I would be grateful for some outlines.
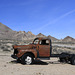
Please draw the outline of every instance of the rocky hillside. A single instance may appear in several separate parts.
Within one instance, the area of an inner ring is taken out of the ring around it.
[[[58,39],[56,39],[56,38],[49,35],[48,38],[49,38],[53,41],[58,41]]]
[[[0,39],[3,40],[32,40],[37,37],[48,37],[46,36],[41,33],[37,34],[39,35],[34,35],[32,32],[28,31],[29,32],[22,31],[16,32],[18,31],[14,31],[5,25],[1,23],[0,24]],[[49,39],[51,37],[52,41],[58,40],[57,39],[53,37],[49,36]]]
[[[61,41],[66,42],[75,42],[75,39],[69,36],[66,37]]]
[[[35,38],[36,36],[29,31],[28,32],[22,31],[18,31],[20,32],[15,32],[14,37],[15,38],[18,40],[30,40]]]
[[[21,40],[32,40],[37,37],[47,37],[51,39],[53,41],[61,41],[61,40],[56,39],[56,38],[49,35],[50,36],[45,36],[44,34],[40,33],[38,35],[34,35],[32,32],[28,31],[29,32],[22,31],[16,32],[18,31],[14,31],[5,25],[1,23],[0,24],[0,39],[3,40],[18,40],[16,41]],[[62,39],[62,42],[75,42],[75,39],[69,36],[65,37],[64,39]]]
[[[73,47],[67,46],[66,46],[63,44],[61,43],[66,42],[75,42],[75,40],[75,39],[69,36],[68,36],[61,40],[56,39],[56,38],[49,35],[50,36],[45,36],[44,34],[40,33],[38,35],[34,35],[32,32],[28,31],[29,32],[21,31],[14,31],[5,25],[1,23],[0,24],[0,51],[9,51],[13,50],[12,45],[17,44],[19,44],[24,45],[29,43],[32,42],[33,39],[37,37],[47,37],[51,39],[53,43],[52,42],[52,47],[53,51],[52,49],[53,52],[51,53],[53,53],[57,54],[55,53],[59,54],[63,52],[74,53],[75,51],[75,43],[71,45],[73,45]]]
[[[36,36],[29,31],[28,32],[22,31],[16,32],[18,31],[14,31],[5,25],[1,23],[0,24],[0,39],[3,40],[7,40],[5,39],[10,40],[25,40],[34,39]]]
[[[12,32],[14,31],[5,25],[1,23],[0,24],[0,33],[7,32]]]
[[[35,36],[39,37],[46,37],[44,34],[40,33],[37,35]]]
[[[0,24],[0,39],[12,39],[13,37],[14,31],[5,25],[1,23]]]

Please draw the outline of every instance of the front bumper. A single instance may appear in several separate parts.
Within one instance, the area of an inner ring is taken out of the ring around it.
[[[17,56],[13,54],[14,55],[11,55],[12,58],[17,59],[19,58]]]

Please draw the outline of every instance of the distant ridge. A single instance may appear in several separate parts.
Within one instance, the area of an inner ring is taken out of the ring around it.
[[[59,40],[56,38],[49,35],[50,36],[45,36],[44,34],[40,33],[38,35],[34,35],[31,31],[26,32],[24,31],[17,31],[19,32],[15,31],[14,31],[5,25],[1,23],[0,24],[0,39],[5,40],[5,39],[12,40],[32,40],[37,37],[47,37],[51,39],[53,41],[61,41],[61,40]],[[65,37],[64,39],[62,39],[62,42],[75,42],[75,39],[69,36]]]
[[[49,38],[53,41],[58,41],[58,39],[56,39],[56,38],[49,35],[48,38]]]
[[[0,22],[0,33],[3,32],[7,32],[14,31],[8,27]]]
[[[44,34],[40,33],[37,35],[35,36],[39,37],[46,37]]]
[[[75,42],[75,39],[69,36],[65,37],[62,41],[67,42]]]
[[[22,31],[16,32],[18,31],[14,31],[5,25],[1,23],[0,24],[0,39],[5,40],[3,39],[14,40],[28,40],[36,38],[35,37],[34,33],[33,35],[32,32],[28,31],[29,32]]]

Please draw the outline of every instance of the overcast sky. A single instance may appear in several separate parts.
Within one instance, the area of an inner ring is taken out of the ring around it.
[[[19,31],[30,31],[34,34],[37,35],[39,33],[43,33],[45,35],[50,35],[59,39],[63,38],[67,36],[71,36],[71,37],[75,38],[75,0],[0,0],[0,22],[6,25],[12,29],[12,30]]]

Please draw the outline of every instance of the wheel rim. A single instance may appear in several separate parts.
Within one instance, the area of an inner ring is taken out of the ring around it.
[[[31,64],[32,62],[32,58],[29,56],[27,56],[25,60],[26,64]]]

